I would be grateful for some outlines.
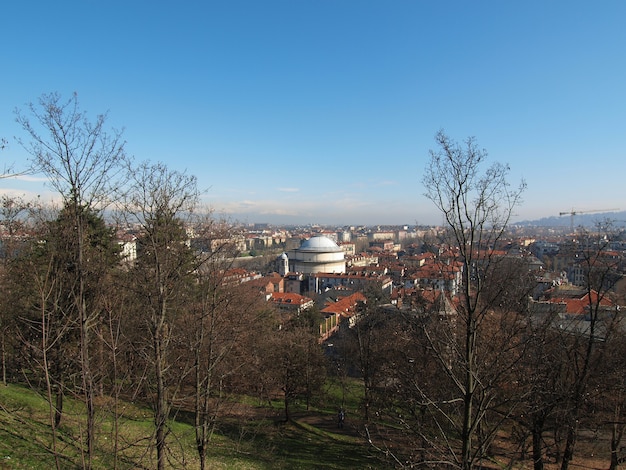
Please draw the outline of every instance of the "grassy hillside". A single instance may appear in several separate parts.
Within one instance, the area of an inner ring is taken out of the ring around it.
[[[286,424],[279,420],[280,410],[265,406],[252,405],[239,402],[231,407],[223,418],[209,450],[209,469],[311,469],[382,468],[386,467],[368,448],[347,422],[345,429],[337,429],[334,409],[296,412],[294,422]],[[55,469],[53,442],[47,400],[32,390],[18,385],[0,386],[0,469]],[[92,462],[95,469],[155,468],[155,454],[151,440],[153,427],[150,410],[128,402],[120,403],[117,409],[117,420],[111,403],[102,400],[99,404],[97,443],[97,454]],[[61,469],[82,468],[82,452],[79,443],[84,430],[83,408],[79,402],[68,399],[64,408],[64,419],[54,436]],[[170,432],[168,436],[170,468],[199,468],[194,441],[194,431],[183,413],[179,413],[170,423]]]

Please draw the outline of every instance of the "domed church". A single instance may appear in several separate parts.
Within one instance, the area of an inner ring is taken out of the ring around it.
[[[346,272],[345,253],[334,241],[327,237],[323,236],[314,236],[302,243],[300,247],[283,254],[279,257],[280,265],[280,274],[285,275],[285,270],[289,272],[306,274],[305,275],[317,273],[334,273],[338,274]]]

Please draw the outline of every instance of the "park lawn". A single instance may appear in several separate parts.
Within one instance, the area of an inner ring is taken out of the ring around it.
[[[273,469],[296,469],[385,468],[358,436],[343,434],[330,430],[328,423],[333,421],[335,412],[334,405],[311,412],[317,416],[316,420],[299,419],[308,417],[306,410],[299,410],[294,423],[284,423],[278,419],[271,419],[260,413],[258,418],[241,421],[226,416],[221,422],[208,450],[208,469],[268,470]],[[42,395],[26,387],[10,384],[0,387],[0,469],[44,469],[55,468],[48,404]],[[117,431],[110,404],[102,404],[98,407],[96,449],[92,462],[93,469],[107,469],[156,468],[156,453],[152,445],[153,426],[150,408],[133,403],[119,402],[117,408]],[[55,435],[61,468],[82,468],[83,454],[80,439],[84,432],[84,416],[82,402],[66,398],[62,423]],[[196,452],[193,426],[183,420],[169,422],[169,468],[200,468]],[[317,422],[327,424],[318,427]],[[277,411],[269,408],[270,413]]]

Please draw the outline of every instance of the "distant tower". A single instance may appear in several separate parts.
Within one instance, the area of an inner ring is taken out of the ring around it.
[[[289,262],[287,254],[283,252],[278,259],[278,269],[279,273],[281,276],[285,276],[289,271]]]

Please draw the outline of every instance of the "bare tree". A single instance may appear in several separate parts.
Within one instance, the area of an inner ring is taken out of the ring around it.
[[[579,431],[579,423],[589,395],[589,388],[594,378],[594,372],[598,371],[608,352],[606,346],[615,334],[621,318],[616,309],[609,301],[612,290],[620,276],[617,271],[620,261],[610,253],[609,246],[614,235],[611,221],[606,221],[598,224],[595,231],[588,231],[582,228],[578,230],[574,256],[583,272],[583,286],[586,298],[585,318],[570,322],[567,329],[572,340],[568,357],[571,368],[571,379],[567,401],[569,408],[566,423],[566,437],[561,470],[567,470],[573,458]]]
[[[224,402],[224,385],[228,376],[238,370],[237,360],[233,357],[239,342],[243,339],[242,328],[246,330],[248,305],[237,286],[226,282],[226,277],[238,252],[231,229],[226,223],[213,220],[210,216],[201,219],[194,230],[202,246],[198,259],[196,273],[197,283],[192,302],[188,325],[191,329],[186,337],[195,339],[190,346],[193,352],[193,377],[196,445],[201,469],[206,468],[206,459],[209,443],[216,425],[219,411]]]
[[[198,285],[200,292],[192,310],[192,317],[187,325],[194,329],[186,337],[194,339],[192,346],[194,359],[193,366],[193,378],[196,446],[202,469],[207,467],[207,454],[214,431],[221,426],[220,416],[229,411],[227,406],[232,406],[231,394],[239,392],[249,393],[259,385],[250,379],[250,371],[255,359],[253,353],[259,342],[268,339],[260,333],[267,328],[263,325],[272,319],[268,311],[267,302],[259,295],[257,290],[246,285],[225,282],[226,271],[218,270],[206,275]]]
[[[9,270],[11,261],[16,258],[21,248],[25,243],[25,230],[27,226],[28,214],[32,204],[19,197],[12,197],[5,195],[0,197],[0,259],[2,259],[2,264],[0,267],[0,283],[5,286],[7,274]],[[8,333],[12,321],[9,303],[3,303],[0,312],[0,346],[2,374],[2,384],[7,385],[7,350],[11,337]]]
[[[63,276],[58,276],[56,259],[51,254],[57,251],[57,246],[50,237],[51,221],[41,221],[31,228],[33,237],[25,241],[15,258],[7,265],[5,291],[3,301],[7,303],[11,329],[16,339],[13,361],[15,367],[22,370],[26,380],[31,383],[43,383],[48,407],[52,441],[51,446],[55,457],[56,467],[60,468],[59,455],[57,445],[58,431],[63,415],[64,396],[66,392],[65,382],[68,377],[68,369],[75,370],[77,365],[73,360],[75,343],[71,338],[72,332],[76,331],[76,319],[68,314]]]
[[[171,381],[175,377],[170,356],[172,341],[176,332],[176,317],[181,315],[184,310],[181,304],[175,305],[189,290],[196,267],[188,242],[185,222],[197,205],[199,195],[195,177],[170,170],[162,164],[143,163],[139,167],[130,169],[130,185],[121,201],[123,213],[129,223],[140,227],[137,264],[131,271],[135,282],[132,288],[140,300],[137,306],[141,310],[137,312],[138,317],[143,319],[151,342],[149,360],[153,370],[155,442],[157,453],[157,469],[165,469],[167,454],[168,419],[171,407]]]
[[[380,379],[379,368],[384,359],[382,353],[389,350],[389,345],[385,340],[390,332],[384,328],[388,321],[387,315],[379,311],[370,298],[368,301],[359,305],[354,326],[347,331],[346,337],[347,341],[343,342],[339,348],[343,355],[352,357],[356,364],[363,384],[363,399],[362,404],[364,421],[368,426],[371,416],[371,412],[377,380]]]
[[[15,171],[14,164],[12,163],[5,163],[0,171],[0,179],[8,178],[26,175],[26,174],[30,173],[30,170],[25,170]],[[4,151],[8,145],[8,141],[4,138],[0,138],[0,151]]]
[[[125,143],[122,138],[122,132],[114,129],[106,131],[107,114],[98,115],[94,121],[90,121],[86,113],[80,109],[77,94],[64,101],[60,95],[55,93],[41,95],[37,105],[30,103],[27,107],[27,111],[16,110],[16,120],[27,133],[29,140],[17,139],[31,156],[31,171],[43,174],[48,177],[48,182],[60,195],[66,201],[93,209],[102,209],[106,206],[122,172],[125,159],[124,147]]]
[[[305,398],[308,404],[311,397],[321,389],[325,376],[326,366],[322,349],[318,341],[317,331],[307,326],[294,322],[275,332],[270,339],[271,348],[267,357],[268,361],[265,367],[271,370],[276,384],[282,392],[284,401],[285,422],[291,421],[291,415],[293,403],[297,398]]]
[[[52,440],[52,450],[55,458],[56,468],[61,469],[57,444],[57,430],[60,424],[63,406],[63,389],[62,364],[63,360],[60,356],[61,343],[72,324],[59,319],[58,312],[52,306],[58,301],[59,291],[57,281],[51,273],[52,269],[52,261],[50,260],[43,270],[33,269],[33,276],[30,280],[33,284],[34,291],[38,298],[34,301],[38,312],[33,312],[32,316],[22,318],[22,324],[26,327],[24,332],[20,331],[19,336],[30,351],[29,357],[31,361],[42,373],[44,378],[46,398],[47,398]],[[37,319],[36,314],[40,314]]]
[[[483,170],[487,152],[478,148],[473,138],[469,138],[461,145],[451,140],[442,130],[435,137],[439,150],[433,151],[423,179],[427,196],[441,212],[449,229],[451,239],[458,251],[458,259],[462,264],[462,280],[460,302],[454,304],[459,328],[460,348],[454,351],[458,367],[447,367],[447,361],[442,361],[443,371],[450,376],[461,399],[459,432],[461,449],[457,457],[460,468],[469,469],[484,455],[485,449],[476,443],[477,434],[485,418],[485,407],[493,405],[488,396],[484,396],[480,374],[485,370],[477,355],[484,326],[492,305],[484,301],[485,286],[484,274],[495,260],[494,247],[502,238],[515,208],[518,204],[525,186],[522,182],[518,188],[511,188],[507,181],[508,166],[496,163]]]
[[[514,383],[518,401],[516,413],[511,417],[518,435],[511,436],[518,439],[518,444],[523,457],[527,448],[526,440],[531,439],[531,452],[534,470],[543,470],[545,466],[545,458],[550,444],[546,443],[545,435],[559,427],[559,421],[562,414],[562,405],[567,394],[567,358],[565,353],[567,340],[557,328],[559,315],[554,305],[544,305],[545,309],[541,311],[537,308],[532,310],[523,324],[525,330],[522,334],[524,338],[524,355],[513,371],[512,383]]]
[[[620,464],[624,462],[624,450],[622,442],[626,428],[626,381],[625,377],[626,363],[626,338],[621,334],[613,335],[612,344],[608,347],[611,351],[602,363],[603,369],[600,373],[601,381],[606,384],[606,390],[599,400],[601,408],[605,417],[601,424],[610,429],[610,465],[609,470],[617,470]]]
[[[74,227],[72,235],[74,239],[72,256],[75,265],[76,281],[69,293],[74,302],[79,324],[82,385],[87,414],[86,446],[87,450],[86,467],[90,468],[93,454],[95,414],[94,403],[94,381],[90,353],[93,329],[98,313],[89,310],[87,299],[86,236],[88,213],[104,209],[120,174],[125,156],[121,132],[113,130],[110,134],[105,128],[107,115],[98,115],[93,123],[79,107],[77,94],[64,102],[59,94],[43,94],[37,105],[29,104],[27,114],[17,109],[15,118],[29,137],[29,142],[19,141],[30,154],[33,171],[45,174],[51,186],[58,191]]]

